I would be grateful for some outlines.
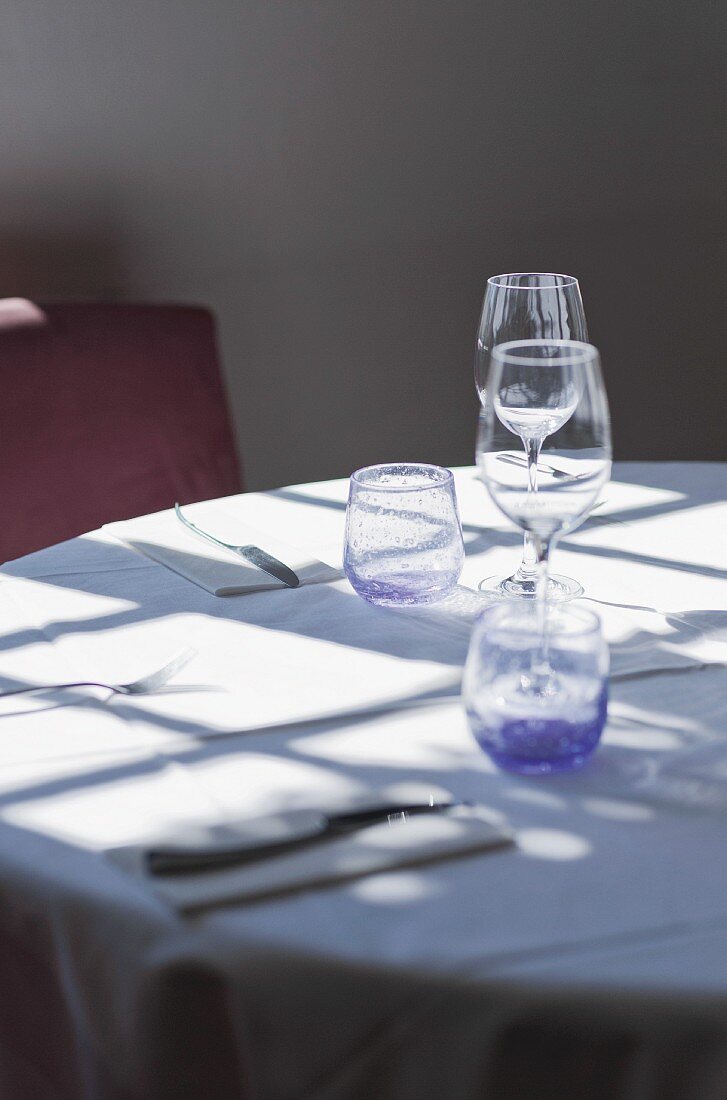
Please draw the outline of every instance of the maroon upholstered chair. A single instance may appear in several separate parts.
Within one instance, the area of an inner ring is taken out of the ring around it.
[[[204,308],[166,305],[78,304],[36,305],[21,299],[0,300],[0,561],[8,560],[115,520],[170,507],[175,501],[186,502],[237,493],[242,485],[218,364],[213,317]]]

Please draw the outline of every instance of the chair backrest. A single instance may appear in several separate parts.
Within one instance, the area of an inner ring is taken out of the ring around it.
[[[233,494],[243,489],[218,363],[213,316],[203,307],[113,304],[40,304],[8,298],[0,310],[0,558],[8,560],[115,520],[171,507],[175,501],[186,502]]]

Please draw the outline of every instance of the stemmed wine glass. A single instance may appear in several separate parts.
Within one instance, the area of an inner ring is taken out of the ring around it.
[[[572,276],[549,273],[511,273],[491,277],[488,282],[478,329],[475,364],[475,379],[481,402],[485,402],[485,387],[492,347],[511,340],[530,339],[571,339],[584,342],[588,339],[585,316],[577,279]],[[533,599],[536,591],[537,561],[533,539],[527,531],[524,536],[523,559],[517,571],[508,578],[490,577],[481,582],[480,589],[498,596]],[[561,576],[549,577],[548,596],[551,600],[571,599],[582,594],[583,588],[577,581]],[[479,418],[476,457],[478,467],[483,446],[482,438],[486,431],[483,411]]]
[[[575,529],[588,516],[611,472],[611,445],[609,409],[601,374],[599,354],[593,346],[580,341],[532,339],[506,342],[493,348],[481,395],[483,400],[479,439],[479,463],[481,476],[498,508],[513,522],[532,537],[536,551],[537,597],[544,608],[549,600],[548,567],[551,549],[560,536]]]

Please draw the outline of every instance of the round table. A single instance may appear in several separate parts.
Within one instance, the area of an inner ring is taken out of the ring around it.
[[[497,771],[476,747],[456,696],[444,703],[374,709],[381,698],[414,698],[434,683],[455,682],[464,660],[481,576],[514,569],[521,540],[490,503],[472,468],[455,471],[467,556],[460,588],[444,602],[410,612],[373,607],[357,598],[344,578],[298,588],[216,597],[105,529],[4,565],[0,585],[0,686],[79,679],[128,681],[187,644],[199,652],[164,695],[111,700],[101,692],[9,700],[0,703],[0,927],[5,980],[0,1025],[1,1096],[334,1098],[619,1097],[727,1096],[727,692],[727,465],[618,463],[603,500],[583,527],[556,549],[554,566],[584,583],[586,605],[600,612],[611,649],[614,677],[607,730],[591,765],[578,774],[527,779]],[[206,814],[251,814],[295,802],[298,792],[415,781],[482,803],[515,831],[514,847],[364,877],[279,898],[180,913],[107,856],[120,845],[141,844],[162,824]],[[284,537],[335,568],[340,562],[347,483],[337,481],[229,498],[213,507],[272,539]]]

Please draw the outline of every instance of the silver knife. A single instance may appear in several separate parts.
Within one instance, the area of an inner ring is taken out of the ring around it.
[[[295,572],[278,559],[256,546],[251,544],[238,546],[224,542],[199,528],[184,516],[178,503],[175,503],[175,513],[184,526],[202,538],[213,544],[228,550],[243,558],[247,561],[290,587],[296,587],[300,586],[300,580]]]
[[[470,803],[454,801],[432,801],[406,804],[385,804],[353,811],[330,814],[303,809],[248,821],[238,830],[230,826],[220,826],[204,831],[197,842],[193,836],[186,842],[157,846],[146,851],[146,867],[153,874],[196,872],[255,862],[293,851],[315,842],[340,836],[380,823],[398,824],[415,815],[445,812]]]

